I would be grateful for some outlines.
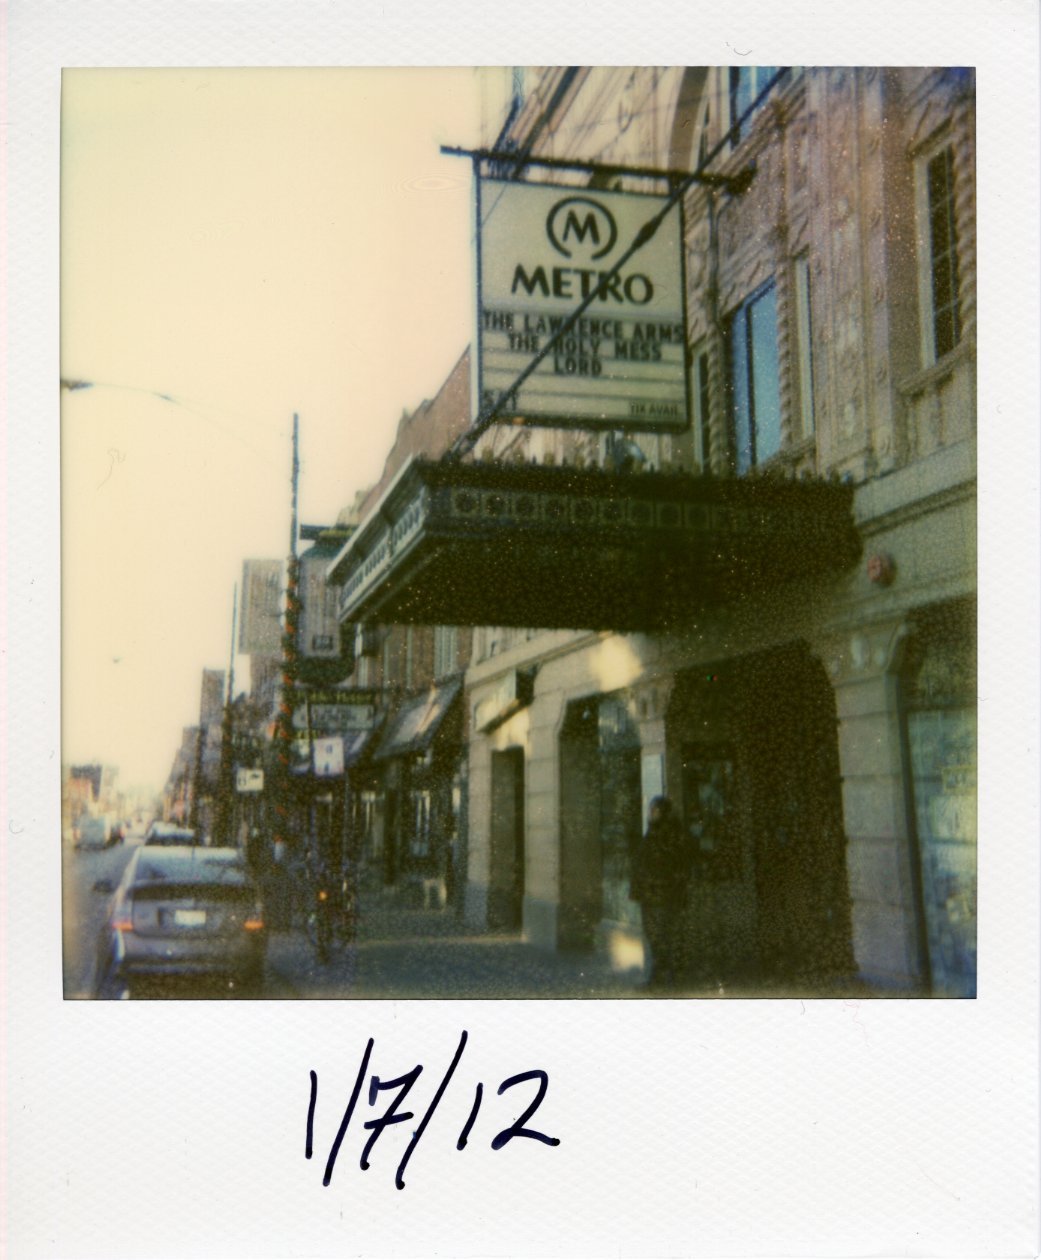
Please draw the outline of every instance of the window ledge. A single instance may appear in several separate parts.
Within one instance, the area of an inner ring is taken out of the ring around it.
[[[816,457],[816,435],[810,435],[788,445],[762,463],[756,465],[743,475],[776,476],[789,476],[800,469],[807,457]]]
[[[941,359],[905,379],[898,384],[898,391],[906,397],[912,398],[937,388],[952,376],[962,362],[970,357],[972,351],[970,339],[964,339]]]
[[[788,127],[800,109],[805,106],[806,82],[803,67],[796,67],[784,82],[780,84],[746,122],[744,130],[736,139],[732,138],[729,147],[719,159],[719,169],[721,174],[736,175],[744,165],[753,160],[768,146],[778,133]]]

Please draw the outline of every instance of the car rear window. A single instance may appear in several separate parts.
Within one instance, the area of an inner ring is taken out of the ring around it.
[[[250,881],[246,868],[234,857],[207,855],[205,848],[188,855],[153,854],[140,851],[133,877],[135,883],[143,882],[208,883],[213,884],[248,885]]]
[[[135,904],[154,902],[168,902],[188,898],[225,905],[242,905],[249,906],[255,903],[256,897],[254,891],[244,882],[227,883],[201,882],[196,878],[187,882],[181,882],[166,880],[135,885],[131,892]]]
[[[195,842],[195,834],[193,830],[169,825],[155,824],[146,835],[145,841],[146,845],[164,845],[190,844]]]

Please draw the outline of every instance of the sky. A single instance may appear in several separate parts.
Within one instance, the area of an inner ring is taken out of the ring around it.
[[[61,376],[94,386],[62,392],[62,759],[118,765],[121,785],[163,785],[184,727],[198,720],[201,670],[229,663],[234,590],[244,557],[285,556],[289,548],[292,415],[300,415],[300,520],[327,523],[379,476],[401,414],[436,393],[467,344],[473,307],[470,163],[438,152],[441,144],[479,145],[482,103],[492,111],[506,71],[473,69],[65,69],[61,79]],[[247,686],[246,659],[236,661],[236,691]]]

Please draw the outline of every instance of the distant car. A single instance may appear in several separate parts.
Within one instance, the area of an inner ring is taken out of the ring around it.
[[[176,846],[193,845],[197,843],[196,833],[193,829],[166,822],[156,821],[151,824],[145,834],[144,845],[161,845]]]
[[[262,985],[267,939],[260,891],[236,849],[183,846],[141,847],[135,851],[112,898],[97,946],[94,985],[94,997],[124,996],[136,980],[166,977],[206,977],[249,995]]]
[[[112,832],[106,819],[102,817],[87,817],[81,819],[77,828],[77,837],[75,841],[75,849],[103,849],[113,843]]]

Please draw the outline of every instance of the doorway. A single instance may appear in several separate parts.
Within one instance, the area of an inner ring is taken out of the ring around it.
[[[592,698],[569,703],[559,741],[560,767],[560,899],[558,921],[558,945],[564,949],[590,950],[594,947],[597,927],[602,917],[602,863],[600,843],[600,784],[598,699]]]
[[[796,644],[689,672],[678,679],[667,721],[667,739],[678,753],[683,818],[693,854],[690,938],[692,971],[750,978],[844,975],[854,970],[835,703],[823,666],[803,645]]]
[[[520,747],[491,752],[491,805],[490,862],[488,924],[493,930],[516,931],[522,927],[525,884],[524,750]]]

